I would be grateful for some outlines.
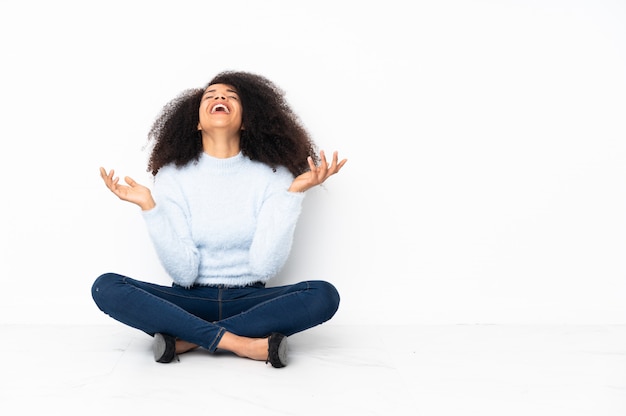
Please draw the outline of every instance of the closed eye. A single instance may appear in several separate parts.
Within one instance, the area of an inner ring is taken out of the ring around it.
[[[239,97],[235,95],[230,95],[232,96],[228,96],[228,98],[236,100],[239,100]],[[208,96],[204,96],[203,99],[211,99],[215,97],[211,95],[206,95]]]

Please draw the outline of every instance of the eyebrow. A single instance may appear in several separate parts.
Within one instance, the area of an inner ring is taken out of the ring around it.
[[[206,90],[203,95],[208,94],[206,93],[211,93],[216,91],[216,89],[209,89],[211,90]],[[239,93],[235,90],[231,89],[227,89],[226,91],[232,93],[238,94]]]

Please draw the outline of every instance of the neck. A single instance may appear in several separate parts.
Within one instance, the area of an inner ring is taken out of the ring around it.
[[[202,135],[203,151],[211,156],[218,158],[229,158],[237,155],[240,151],[240,138],[239,134],[230,136],[217,134],[208,135],[203,132]]]

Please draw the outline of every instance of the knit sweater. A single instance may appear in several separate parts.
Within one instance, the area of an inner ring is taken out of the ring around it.
[[[223,284],[237,286],[259,281],[265,282],[278,273],[285,263],[290,252],[296,224],[301,211],[304,194],[287,191],[294,177],[286,168],[278,167],[275,172],[268,166],[239,154],[231,158],[221,159],[202,153],[197,163],[191,162],[182,167],[176,167],[172,164],[162,167],[154,178],[153,195],[156,204],[154,208],[142,212],[151,239],[161,263],[174,282],[184,287],[196,285]]]

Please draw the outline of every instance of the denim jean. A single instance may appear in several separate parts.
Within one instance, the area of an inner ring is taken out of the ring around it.
[[[259,338],[268,336],[271,332],[279,332],[288,336],[320,324],[330,319],[338,309],[340,299],[336,287],[325,281],[306,281],[290,285],[275,287],[265,287],[261,282],[245,287],[195,286],[187,288],[176,285],[164,286],[137,280],[114,273],[106,273],[97,278],[92,287],[92,297],[99,308],[115,320],[151,335],[158,332],[168,334],[203,347],[213,353],[225,331],[242,336]]]

